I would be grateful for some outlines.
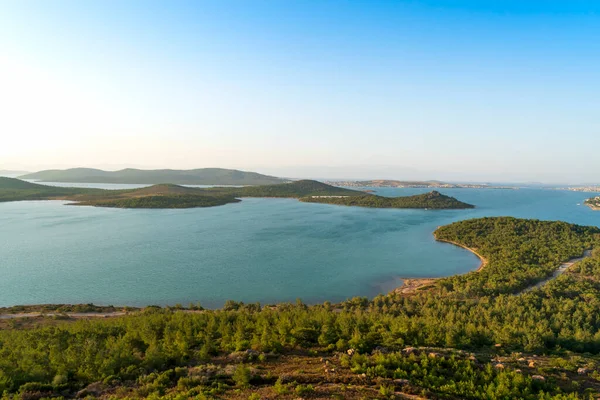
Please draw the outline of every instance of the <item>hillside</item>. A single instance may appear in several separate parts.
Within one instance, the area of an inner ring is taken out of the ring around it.
[[[300,199],[305,202],[322,203],[340,205],[379,208],[408,208],[431,209],[463,209],[474,208],[474,206],[460,201],[453,197],[444,195],[436,191],[418,195],[399,197],[386,197],[374,195],[366,195],[342,197],[330,197],[308,196]]]
[[[125,169],[117,171],[105,171],[97,169],[81,168],[62,170],[47,170],[19,176],[23,179],[30,179],[45,182],[90,183],[150,184],[158,184],[166,182],[173,184],[186,185],[264,185],[282,183],[285,179],[259,174],[259,173],[217,168],[207,168],[188,170],[175,170],[167,169],[155,170]]]

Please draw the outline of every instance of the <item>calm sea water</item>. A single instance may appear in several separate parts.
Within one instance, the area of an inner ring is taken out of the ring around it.
[[[142,306],[197,302],[209,307],[221,306],[227,299],[265,303],[291,301],[300,298],[309,303],[340,300],[355,296],[371,296],[388,291],[398,284],[398,277],[435,277],[467,272],[478,267],[478,259],[470,253],[454,246],[435,242],[431,234],[436,227],[459,220],[484,216],[509,216],[567,221],[580,224],[600,226],[600,214],[581,204],[591,194],[563,191],[533,189],[509,190],[448,189],[439,191],[478,206],[475,210],[438,211],[410,210],[381,210],[303,203],[289,199],[245,199],[240,203],[211,208],[180,210],[130,210],[67,206],[58,201],[43,201],[0,203],[0,306],[46,303],[87,303]],[[376,189],[378,194],[398,196],[426,192],[426,189],[383,189]]]

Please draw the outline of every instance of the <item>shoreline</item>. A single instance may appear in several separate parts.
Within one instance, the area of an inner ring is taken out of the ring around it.
[[[388,293],[390,294],[411,294],[430,287],[439,279],[443,279],[446,277],[437,277],[433,278],[400,278],[404,282],[400,286],[395,288]],[[480,264],[477,269],[467,272],[467,274],[473,272],[479,272],[488,264],[488,260],[480,254],[474,249],[453,241],[437,238],[435,231],[433,234],[435,240],[441,243],[446,243],[451,244],[469,251],[475,255],[480,259]]]

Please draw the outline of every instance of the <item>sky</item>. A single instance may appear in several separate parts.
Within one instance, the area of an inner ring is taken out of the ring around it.
[[[154,0],[53,1],[0,0],[0,169],[34,170],[85,166],[112,169],[127,167],[152,168],[238,168],[289,177],[334,178],[436,179],[462,181],[600,182],[600,1],[444,0],[403,1],[219,0],[210,1]]]

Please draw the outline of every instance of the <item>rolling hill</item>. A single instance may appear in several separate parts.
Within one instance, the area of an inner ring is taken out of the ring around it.
[[[188,170],[177,170],[167,169],[155,170],[125,169],[117,171],[108,171],[86,168],[74,168],[63,170],[47,170],[19,176],[23,179],[30,179],[45,182],[88,183],[111,183],[134,184],[159,184],[165,182],[182,185],[265,185],[283,183],[285,179],[259,174],[259,173],[217,168],[207,168]]]

